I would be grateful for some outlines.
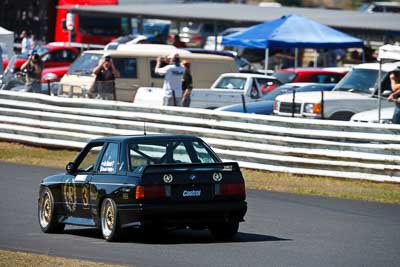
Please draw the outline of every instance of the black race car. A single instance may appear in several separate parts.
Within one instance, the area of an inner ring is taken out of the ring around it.
[[[232,238],[238,232],[239,222],[243,221],[247,209],[244,181],[237,162],[223,163],[207,144],[197,137],[182,135],[146,135],[142,136],[121,136],[109,137],[92,140],[78,155],[74,161],[67,164],[66,173],[47,177],[40,184],[38,204],[38,216],[40,227],[44,233],[62,232],[66,224],[98,227],[107,241],[117,240],[123,227],[155,227],[164,229],[187,228],[195,229],[208,228],[216,240],[224,240]]]

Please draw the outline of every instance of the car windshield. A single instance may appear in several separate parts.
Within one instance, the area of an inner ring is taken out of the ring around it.
[[[356,68],[347,74],[337,85],[334,89],[334,91],[346,91],[363,93],[367,94],[371,94],[375,89],[377,85],[378,75],[378,70],[370,69],[364,69]],[[382,72],[382,77],[384,77],[385,72]]]
[[[184,163],[188,164],[193,163],[216,163],[221,161],[216,156],[203,142],[191,140],[153,140],[149,141],[138,141],[129,144],[130,170],[134,171],[142,166],[158,164],[173,164]]]
[[[292,82],[296,77],[297,75],[296,73],[288,72],[287,72],[280,71],[276,72],[272,75],[274,76],[283,84]]]
[[[98,64],[102,56],[102,54],[85,53],[78,57],[68,70],[68,74],[71,75],[76,75],[89,76],[92,74],[93,70]]]
[[[234,77],[225,77],[221,79],[216,86],[216,88],[221,89],[234,89],[243,90],[245,86],[246,80],[246,78]]]

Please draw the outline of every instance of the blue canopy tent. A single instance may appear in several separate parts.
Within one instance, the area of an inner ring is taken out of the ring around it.
[[[223,45],[265,49],[265,65],[267,70],[269,48],[296,48],[296,60],[297,58],[297,48],[312,48],[316,49],[329,48],[338,48],[363,47],[363,41],[359,39],[346,34],[327,26],[323,25],[299,15],[290,14],[281,17],[281,18],[255,25],[243,31],[228,35],[223,37],[222,42]]]

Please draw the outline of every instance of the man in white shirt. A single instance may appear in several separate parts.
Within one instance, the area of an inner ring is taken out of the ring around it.
[[[26,54],[31,50],[31,39],[28,34],[26,30],[23,30],[21,33],[20,37],[22,38],[21,45],[21,53]]]
[[[157,57],[157,63],[155,68],[155,72],[161,75],[164,75],[164,82],[163,87],[164,93],[164,97],[163,106],[181,106],[182,92],[182,80],[184,72],[184,68],[180,64],[180,59],[179,54],[174,54],[168,57],[169,61],[169,64],[163,67],[160,67],[161,63],[161,57]]]

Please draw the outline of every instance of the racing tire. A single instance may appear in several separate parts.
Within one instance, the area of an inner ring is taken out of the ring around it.
[[[66,225],[58,222],[58,219],[55,213],[54,200],[53,196],[49,188],[44,188],[41,194],[38,205],[38,215],[39,223],[41,230],[45,233],[59,233],[63,231]]]
[[[222,241],[227,241],[232,240],[233,237],[237,234],[239,227],[239,222],[231,222],[227,223],[221,223],[209,226],[209,229],[214,239]]]
[[[119,240],[121,231],[120,225],[120,221],[115,201],[110,198],[106,198],[102,203],[101,208],[101,219],[100,217],[101,224],[101,228],[102,234],[105,240],[111,242]]]

